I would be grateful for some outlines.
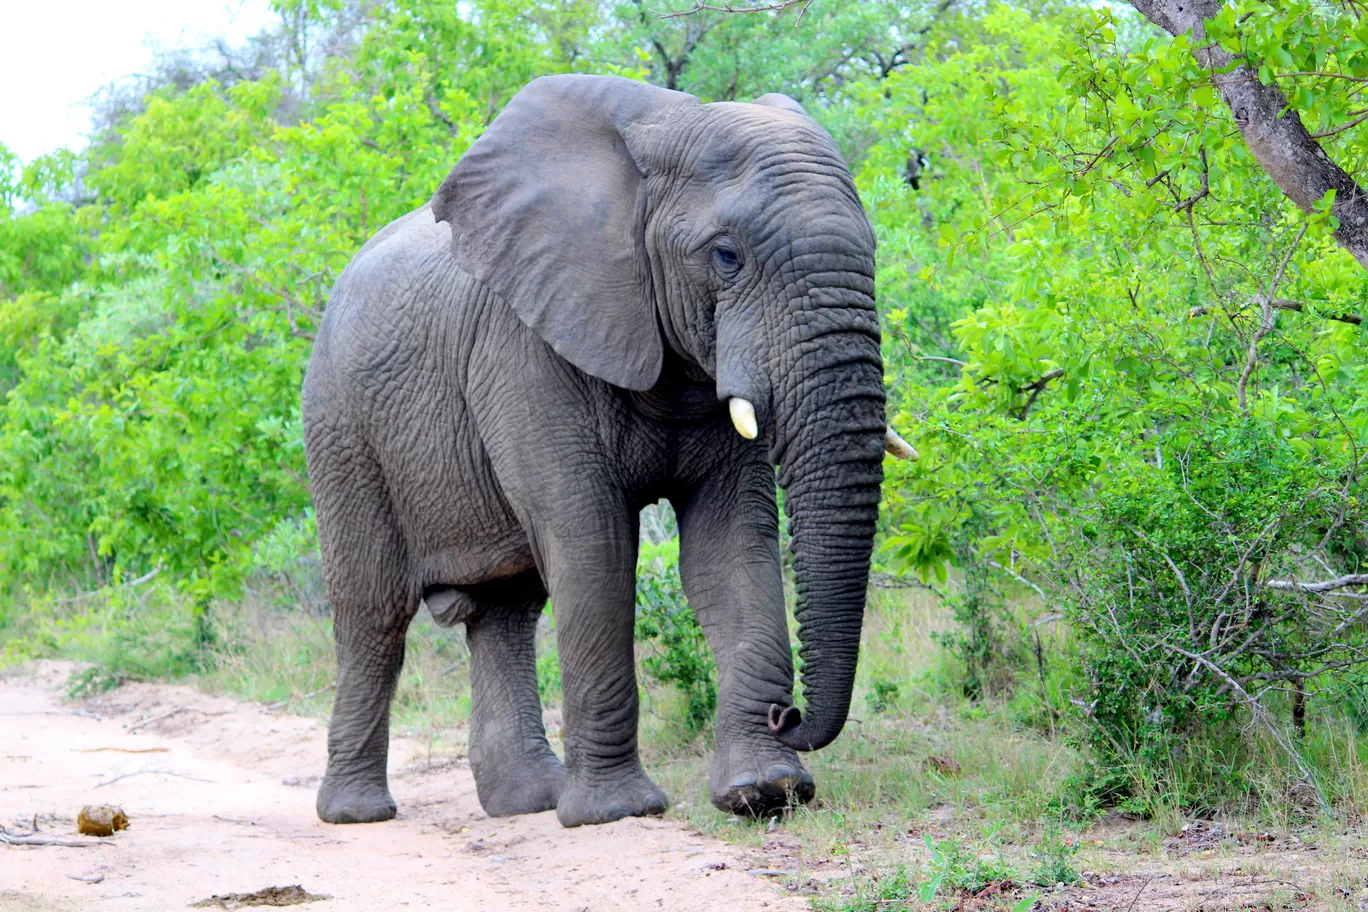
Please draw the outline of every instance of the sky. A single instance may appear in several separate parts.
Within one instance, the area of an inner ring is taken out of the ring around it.
[[[235,45],[274,21],[268,0],[0,0],[0,140],[25,162],[63,146],[82,148],[90,126],[90,112],[85,100],[111,81],[147,70],[157,49],[200,45],[210,38],[222,35]]]

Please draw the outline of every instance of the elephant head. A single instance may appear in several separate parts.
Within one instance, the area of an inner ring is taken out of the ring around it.
[[[848,170],[829,135],[787,96],[765,95],[754,103],[699,104],[692,96],[614,77],[557,76],[540,78],[521,91],[457,165],[433,199],[433,216],[452,225],[453,249],[460,265],[502,295],[523,321],[568,361],[589,374],[628,390],[649,390],[659,379],[667,350],[709,374],[743,437],[764,436],[786,495],[796,574],[806,716],[791,707],[771,707],[770,725],[779,741],[799,750],[819,749],[835,738],[845,723],[854,679],[885,451],[901,444],[885,424],[880,335],[874,297],[874,237]]]

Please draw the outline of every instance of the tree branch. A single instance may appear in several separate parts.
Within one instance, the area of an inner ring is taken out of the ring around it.
[[[710,11],[728,13],[750,13],[771,11],[775,12],[782,11],[794,6],[801,6],[795,27],[814,0],[780,0],[770,4],[750,6],[710,5],[705,3],[700,0],[696,0],[694,7],[669,14],[661,13],[660,19],[672,19],[696,14],[703,11]]]
[[[1273,306],[1274,294],[1283,277],[1292,256],[1308,228],[1308,224],[1303,224],[1296,237],[1290,245],[1268,287],[1267,291],[1260,299],[1262,316],[1259,326],[1250,342],[1246,364],[1237,386],[1238,403],[1242,411],[1247,410],[1247,384],[1257,364],[1257,351],[1259,343],[1274,327],[1276,310]]]
[[[162,569],[159,563],[153,570],[144,575],[115,587],[105,587],[70,597],[53,599],[56,603],[65,604],[79,602],[94,597],[108,594],[114,591],[136,587],[156,577]]]
[[[1350,574],[1325,581],[1313,583],[1303,583],[1293,580],[1269,580],[1262,583],[1265,588],[1316,593],[1326,592],[1344,588],[1349,586],[1368,585],[1368,574]]]
[[[1018,420],[1024,421],[1034,403],[1043,391],[1048,387],[1049,383],[1063,376],[1063,369],[1055,369],[1045,374],[1037,380],[1018,388],[1017,392],[1031,391],[1031,395],[1016,416]]]
[[[1275,310],[1303,313],[1309,311],[1311,306],[1302,302],[1285,299],[1274,299],[1271,303]],[[1320,314],[1324,319],[1346,323],[1357,326],[1364,324],[1364,317],[1358,313],[1349,312],[1340,314]],[[1188,315],[1190,319],[1208,315],[1210,311],[1207,307],[1199,306],[1191,309]]]
[[[1353,128],[1368,119],[1368,111],[1358,113],[1357,117],[1343,124],[1310,135],[1316,139],[1334,136]]]
[[[1190,32],[1194,35],[1194,55],[1200,64],[1214,71],[1226,71],[1214,82],[1230,110],[1251,154],[1289,199],[1308,213],[1333,189],[1336,193],[1331,214],[1340,221],[1333,237],[1368,270],[1368,195],[1349,174],[1332,161],[1304,126],[1298,113],[1289,107],[1286,97],[1276,85],[1263,85],[1248,65],[1236,65],[1236,57],[1218,45],[1206,45],[1204,21],[1220,13],[1224,0],[1131,0],[1131,4],[1146,18],[1175,37]]]

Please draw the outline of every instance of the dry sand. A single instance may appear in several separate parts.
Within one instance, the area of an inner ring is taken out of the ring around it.
[[[122,806],[132,824],[97,847],[0,846],[0,910],[173,910],[219,897],[298,885],[309,895],[329,897],[307,904],[308,910],[426,908],[465,912],[512,910],[670,910],[797,911],[808,904],[747,871],[738,849],[688,831],[669,819],[635,819],[566,831],[551,812],[509,819],[490,819],[479,807],[470,770],[462,761],[425,762],[425,747],[399,737],[392,741],[390,781],[400,816],[387,823],[342,827],[320,823],[314,812],[315,789],[326,760],[325,729],[320,722],[175,686],[136,683],[82,704],[64,702],[61,691],[71,665],[45,661],[0,681],[0,821],[10,833],[26,833],[36,816],[39,836],[81,840],[74,821],[84,804]],[[239,900],[210,901],[208,908],[237,908]]]

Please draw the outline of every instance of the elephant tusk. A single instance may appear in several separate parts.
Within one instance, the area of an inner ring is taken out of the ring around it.
[[[915,448],[901,437],[892,427],[888,425],[885,436],[885,451],[896,458],[915,461],[919,460],[919,454]]]
[[[748,401],[739,397],[732,397],[729,401],[729,412],[733,424],[738,433],[745,439],[754,440],[758,435],[757,421],[754,406]]]

